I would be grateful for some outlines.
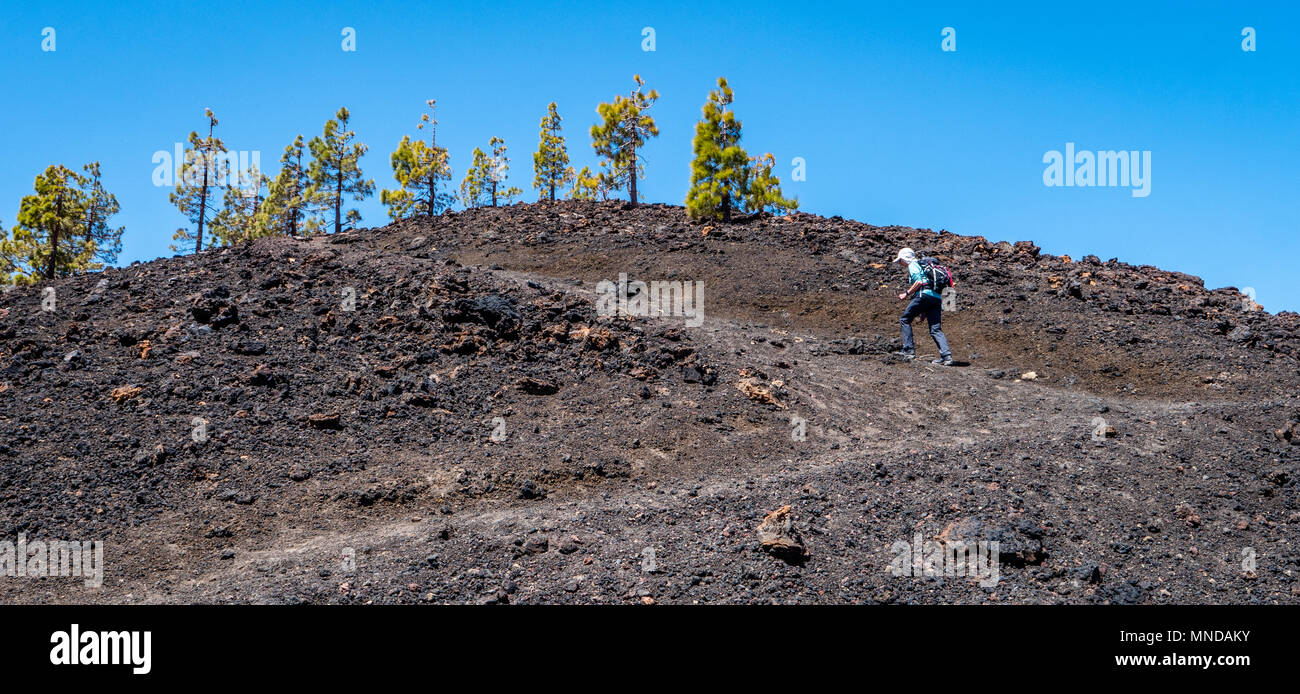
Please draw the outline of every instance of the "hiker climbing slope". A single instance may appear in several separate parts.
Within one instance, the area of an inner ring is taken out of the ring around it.
[[[951,286],[951,274],[943,268],[936,268],[932,262],[923,265],[911,248],[903,248],[898,253],[894,261],[907,269],[910,285],[907,291],[897,296],[901,301],[915,295],[900,318],[903,347],[898,354],[909,360],[915,358],[915,348],[911,323],[916,317],[924,315],[929,326],[930,333],[939,349],[940,356],[931,363],[947,366],[953,365],[950,348],[941,327],[942,299],[940,292],[944,286]]]

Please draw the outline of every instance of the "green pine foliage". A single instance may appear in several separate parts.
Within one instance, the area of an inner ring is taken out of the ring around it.
[[[703,118],[697,123],[693,143],[694,160],[691,165],[691,182],[686,198],[687,212],[692,219],[715,219],[730,220],[731,212],[743,206],[749,157],[740,145],[741,125],[730,108],[734,95],[725,78],[718,78],[718,89],[711,91],[703,110]]]
[[[548,105],[548,114],[541,119],[538,151],[533,154],[535,177],[533,185],[538,191],[540,200],[556,201],[557,190],[572,181],[575,174],[570,166],[565,139],[561,134],[562,126],[555,101]]]
[[[349,128],[350,113],[342,107],[324,125],[322,134],[305,143],[301,134],[283,150],[278,173],[270,179],[255,168],[238,172],[238,184],[230,179],[238,164],[214,131],[219,122],[210,109],[204,110],[208,123],[207,137],[191,132],[168,199],[190,223],[174,234],[173,250],[202,251],[205,246],[223,246],[269,235],[301,236],[330,228],[337,234],[362,219],[358,209],[346,209],[347,200],[363,201],[375,192],[374,182],[363,177],[359,161],[369,150]],[[97,269],[117,261],[123,230],[108,221],[121,210],[115,197],[105,190],[97,161],[78,171],[53,165],[35,179],[35,193],[24,197],[13,229],[0,228],[0,284],[38,281]],[[635,74],[633,89],[597,106],[599,122],[590,129],[597,166],[572,167],[556,102],[550,102],[540,123],[538,148],[533,154],[534,185],[539,201],[555,202],[565,190],[571,200],[606,200],[626,188],[631,206],[639,204],[638,181],[645,179],[644,146],[660,132],[649,112],[660,96]],[[725,78],[720,77],[695,128],[690,187],[685,198],[689,216],[697,220],[730,220],[737,212],[781,214],[797,208],[798,201],[784,198],[771,153],[751,158],[741,145],[741,123],[730,108],[735,96]],[[492,136],[486,152],[476,147],[458,191],[450,190],[451,172],[449,151],[436,143],[435,100],[426,101],[430,112],[422,115],[417,130],[428,130],[428,140],[405,134],[389,158],[397,188],[380,192],[392,219],[445,213],[458,199],[466,208],[510,204],[524,192],[508,184],[509,160],[504,139]]]
[[[746,211],[760,213],[765,212],[777,215],[784,215],[798,208],[798,199],[785,199],[780,188],[780,179],[771,173],[775,163],[773,154],[767,153],[759,157],[750,158],[748,182],[744,198]]]
[[[308,168],[308,176],[311,182],[309,199],[316,214],[309,223],[309,231],[319,228],[332,220],[334,233],[341,233],[345,224],[354,224],[362,218],[356,209],[344,210],[344,201],[348,196],[357,201],[364,200],[374,193],[374,182],[363,177],[358,161],[369,150],[365,144],[357,142],[355,132],[347,129],[351,115],[346,108],[339,108],[335,117],[325,123],[322,136],[315,137],[307,144],[313,158]]]
[[[240,173],[237,185],[226,185],[221,209],[212,219],[210,228],[214,245],[226,246],[276,233],[276,229],[265,226],[265,217],[261,213],[265,198],[264,193],[271,181],[255,167]]]
[[[16,225],[7,234],[0,227],[0,284],[27,284],[100,269],[108,262],[115,262],[124,228],[111,226],[109,219],[119,211],[117,199],[103,188],[98,161],[84,166],[85,176],[60,165],[50,166],[34,180],[34,193],[21,199]]]
[[[473,150],[471,163],[460,186],[460,201],[467,208],[479,207],[485,205],[488,199],[488,179],[490,175],[490,158],[478,147]]]
[[[519,187],[505,187],[509,170],[509,159],[506,155],[507,149],[503,139],[495,136],[490,139],[489,145],[492,150],[487,180],[488,195],[492,206],[495,207],[499,204],[511,204],[514,198],[521,196],[523,192]]]
[[[311,181],[303,164],[304,148],[303,135],[298,135],[292,144],[286,146],[280,160],[281,168],[276,177],[269,182],[267,196],[258,210],[259,226],[264,233],[291,236],[303,235],[306,231],[309,210],[312,205]]]
[[[591,128],[592,145],[596,154],[602,158],[602,164],[607,170],[602,176],[605,185],[611,190],[622,190],[625,186],[629,191],[629,199],[633,208],[638,204],[637,180],[644,177],[643,161],[638,158],[638,152],[649,138],[657,136],[659,131],[652,117],[646,113],[658,99],[658,91],[643,92],[644,82],[639,75],[633,75],[636,86],[626,98],[618,94],[612,103],[602,103],[596,109],[602,121]]]
[[[473,160],[460,187],[460,199],[466,208],[503,204],[510,204],[513,198],[522,195],[522,190],[516,187],[506,187],[504,184],[508,176],[509,164],[504,140],[495,136],[490,139],[489,144],[492,154],[488,155],[478,148],[473,149]]]
[[[733,211],[782,213],[797,208],[797,201],[784,199],[778,178],[772,172],[775,158],[770,154],[751,158],[740,145],[742,126],[730,108],[735,95],[724,77],[720,77],[703,108],[703,117],[697,124],[693,143],[694,159],[691,166],[692,176],[686,199],[687,214],[694,220],[730,220]]]
[[[209,122],[209,135],[201,139],[195,131],[190,133],[189,144],[178,167],[174,190],[169,197],[171,202],[194,225],[193,229],[179,227],[173,236],[172,250],[176,252],[192,251],[197,253],[203,249],[205,224],[215,210],[215,192],[221,181],[228,177],[227,164],[222,155],[228,151],[221,139],[214,137],[214,130],[218,122],[210,108],[206,109],[205,114]]]
[[[121,210],[116,197],[103,188],[99,162],[93,162],[82,167],[85,174],[81,177],[82,191],[85,202],[85,226],[84,242],[95,245],[94,256],[99,265],[95,269],[115,263],[121,250],[124,227],[112,227],[108,220]]]
[[[381,191],[381,202],[388,206],[390,217],[397,221],[413,214],[435,215],[447,210],[455,198],[450,192],[440,190],[440,184],[451,180],[451,170],[447,148],[436,146],[436,120],[433,116],[436,100],[427,100],[430,113],[423,114],[416,129],[423,130],[427,125],[430,137],[429,142],[404,136],[390,160],[399,189]]]
[[[609,183],[611,179],[607,172],[593,173],[589,167],[585,166],[573,176],[573,184],[569,193],[570,200],[608,200],[612,193]]]

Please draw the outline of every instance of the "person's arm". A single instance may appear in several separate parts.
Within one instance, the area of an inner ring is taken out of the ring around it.
[[[903,300],[921,289],[926,283],[923,281],[918,280],[912,284],[908,290],[904,293],[899,295],[898,299]]]

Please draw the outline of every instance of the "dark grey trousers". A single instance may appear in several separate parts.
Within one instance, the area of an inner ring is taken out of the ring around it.
[[[911,322],[919,316],[924,315],[929,326],[929,331],[939,349],[941,358],[949,358],[951,354],[949,346],[945,336],[941,329],[942,300],[935,297],[918,294],[910,303],[900,318],[900,324],[904,351],[911,351],[915,349]]]

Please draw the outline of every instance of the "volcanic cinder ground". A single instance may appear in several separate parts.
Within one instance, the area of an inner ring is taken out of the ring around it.
[[[329,236],[267,239],[6,292],[0,299],[0,539],[104,541],[104,583],[96,589],[77,577],[0,577],[0,600],[9,603],[1297,603],[1297,570],[1300,316],[1260,312],[1233,288],[1207,291],[1197,277],[1119,262],[1046,256],[1036,246],[800,214],[708,226],[690,223],[679,206],[567,202],[479,209]],[[919,325],[917,362],[895,359],[904,276],[888,262],[904,244],[940,258],[958,274],[956,306],[943,320],[959,366],[933,367],[934,345]],[[622,274],[631,280],[703,282],[704,318],[598,316],[596,285]],[[999,542],[998,577],[893,575],[899,548],[919,536],[923,542]],[[789,505],[779,551],[762,548],[757,530],[766,515]]]

